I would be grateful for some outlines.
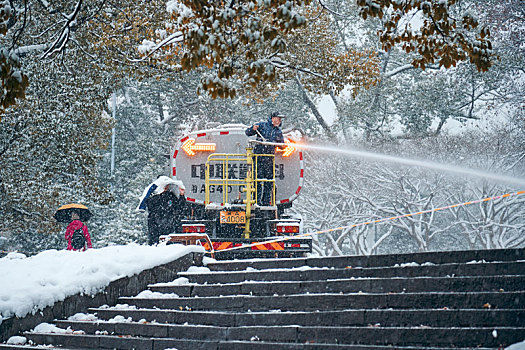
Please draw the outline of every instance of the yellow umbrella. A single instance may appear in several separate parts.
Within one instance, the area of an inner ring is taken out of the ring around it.
[[[81,204],[74,203],[64,205],[57,209],[56,214],[55,212],[54,217],[58,222],[69,223],[71,220],[71,214],[74,212],[78,214],[81,221],[86,221],[91,218],[92,214],[86,206]]]

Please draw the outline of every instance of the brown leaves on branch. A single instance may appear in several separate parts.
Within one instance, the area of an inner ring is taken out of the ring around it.
[[[186,0],[180,2],[171,9],[171,34],[181,31],[183,38],[181,49],[180,65],[183,70],[188,71],[205,68],[199,90],[213,97],[230,98],[240,93],[256,99],[267,97],[275,92],[284,82],[293,80],[296,73],[301,72],[307,89],[314,92],[341,91],[348,83],[356,89],[375,84],[378,75],[377,58],[373,52],[353,52],[342,54],[334,32],[330,29],[330,17],[326,14],[318,15],[323,11],[312,1],[249,1],[245,2],[193,1]]]
[[[312,0],[302,1],[287,1],[283,0],[273,1],[198,1],[182,0],[179,8],[172,10],[172,22],[178,25],[176,30],[180,30],[184,37],[184,48],[180,62],[183,70],[190,71],[202,66],[215,69],[215,73],[204,76],[201,83],[201,90],[208,92],[213,97],[230,98],[235,96],[237,91],[247,87],[254,88],[266,82],[275,81],[277,74],[276,69],[290,65],[279,57],[287,50],[286,37],[296,29],[305,25],[307,19],[296,10],[309,4]]]
[[[1,122],[4,111],[9,107],[16,104],[16,99],[21,99],[25,98],[25,91],[29,84],[28,77],[20,69],[21,65],[17,56],[13,54],[3,47],[0,47],[0,78],[1,82],[0,101],[0,122]],[[8,29],[7,24],[12,13],[8,0],[0,1],[0,35],[6,35]]]
[[[16,99],[21,99],[25,98],[25,91],[29,84],[28,77],[20,71],[20,64],[16,57],[11,56],[5,48],[0,48],[0,73],[1,87],[2,89],[0,93],[0,113],[2,113],[9,107],[16,104]],[[1,114],[0,115],[0,122],[1,120]]]
[[[142,54],[142,48],[149,40],[162,39],[165,33],[164,26],[169,17],[166,11],[166,2],[162,0],[137,1],[129,0],[121,0],[119,1],[107,1],[99,14],[91,19],[87,25],[86,40],[91,42],[91,49],[98,60],[103,62],[104,66],[114,71],[115,78],[122,79],[131,76],[139,79],[147,76],[163,74],[156,69],[147,69],[153,67],[157,68],[156,56],[146,57],[138,61],[131,58],[137,57],[137,46]],[[173,53],[167,52],[167,46],[163,56],[167,61],[171,60]]]
[[[103,8],[88,24],[88,35],[77,42],[91,52],[109,68],[114,67],[118,76],[129,72],[143,74],[147,69],[137,69],[137,60],[128,59],[136,54],[137,43],[142,46],[143,60],[138,60],[162,74],[161,68],[176,71],[203,70],[200,90],[208,93],[213,97],[233,97],[240,93],[246,94],[280,88],[278,84],[290,80],[292,75],[301,72],[305,87],[312,91],[323,91],[328,88],[339,92],[346,85],[351,85],[354,90],[376,84],[378,59],[372,52],[341,52],[335,39],[335,35],[325,23],[329,18],[311,14],[313,9],[319,14],[318,2],[311,0],[276,0],[220,1],[186,0],[168,2],[171,18],[166,11],[166,3],[161,0],[138,2],[126,0],[103,2]],[[384,50],[391,50],[396,44],[408,53],[417,54],[412,63],[415,67],[424,68],[433,62],[447,68],[454,66],[460,61],[470,61],[480,71],[486,71],[492,64],[492,50],[489,29],[479,27],[477,20],[468,11],[455,18],[451,13],[456,10],[456,0],[357,0],[361,16],[365,19],[372,17],[380,18],[384,27],[378,33]],[[23,98],[28,82],[27,76],[20,71],[20,63],[11,50],[4,49],[0,59],[3,92],[0,96],[0,106],[2,110],[16,103],[16,98]],[[0,34],[6,35],[8,21],[12,13],[8,0],[0,0]],[[412,29],[408,20],[417,16],[422,22]]]
[[[328,26],[319,29],[317,23],[323,23],[319,16],[311,14],[317,2],[311,0],[293,1],[280,0],[254,1],[205,1],[182,0],[178,2],[172,2],[170,27],[171,35],[179,30],[183,38],[180,54],[180,67],[186,71],[204,68],[212,69],[203,74],[200,90],[208,93],[213,97],[234,97],[239,91],[267,89],[268,85],[288,79],[284,71],[303,72],[303,78],[313,82],[305,84],[308,89],[318,91],[326,88],[330,80],[331,88],[339,92],[346,83],[356,88],[365,87],[376,84],[378,60],[372,52],[351,52],[342,55]],[[458,21],[449,13],[457,0],[357,0],[361,16],[365,19],[372,17],[380,18],[385,28],[378,33],[384,50],[390,50],[397,44],[408,53],[418,53],[412,65],[423,69],[428,65],[436,62],[447,68],[454,66],[460,61],[469,60],[481,71],[486,71],[491,65],[491,46],[488,29],[477,30],[478,24],[475,18],[467,12]],[[416,15],[423,19],[420,28],[411,29],[408,19]]]
[[[337,95],[345,88],[351,87],[354,95],[362,88],[368,88],[376,84],[379,78],[379,59],[374,51],[358,51],[351,48],[346,52],[341,48],[337,36],[331,29],[331,17],[325,12],[319,13],[318,9],[310,8],[304,11],[307,21],[307,25],[295,31],[289,38],[288,51],[284,57],[296,67],[304,67],[316,74],[302,74],[301,79],[303,86],[311,92],[321,94],[328,94],[332,92]]]
[[[369,17],[376,17],[382,20],[384,28],[378,32],[383,49],[387,51],[397,44],[401,45],[402,49],[408,53],[415,52],[419,55],[411,63],[416,67],[424,69],[430,64],[438,62],[440,66],[447,68],[454,66],[460,61],[469,60],[480,71],[486,71],[492,66],[492,47],[489,30],[485,28],[478,29],[479,24],[470,12],[464,12],[459,20],[451,15],[451,8],[456,4],[457,0],[357,0],[361,15],[365,20]],[[422,22],[420,29],[414,30],[406,20],[406,15],[415,13],[421,14]]]

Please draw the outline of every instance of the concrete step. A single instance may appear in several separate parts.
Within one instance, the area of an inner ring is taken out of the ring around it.
[[[179,276],[188,278],[191,283],[205,284],[232,283],[247,281],[316,281],[334,279],[347,279],[364,277],[377,278],[408,277],[429,277],[486,276],[509,275],[522,275],[525,270],[525,261],[517,262],[503,262],[460,264],[424,265],[411,266],[413,265],[400,266],[365,268],[310,268],[262,270],[226,271],[219,271],[207,273],[198,273],[180,272]]]
[[[155,292],[166,293],[174,293],[182,297],[226,295],[272,295],[276,294],[283,295],[305,293],[332,293],[337,292],[350,293],[359,291],[369,293],[398,292],[463,291],[521,291],[525,285],[525,275],[513,276],[461,277],[422,277],[408,278],[404,277],[394,278],[362,278],[315,281],[250,282],[244,282],[220,284],[189,284],[173,286],[161,285],[149,285],[149,289]]]
[[[343,349],[348,350],[472,350],[472,347],[467,348],[449,347],[438,347],[406,346],[396,346],[394,347],[390,345],[383,346],[379,345],[369,345],[359,344],[349,345],[327,344],[317,344],[313,343],[301,344],[286,343],[266,342],[231,341],[229,342],[219,342],[217,349],[220,350],[244,350],[248,349],[253,350],[263,350],[267,349],[278,350],[299,350],[303,349],[312,350],[339,350]],[[494,348],[486,348],[476,347],[476,350],[494,350]]]
[[[183,339],[215,341],[254,341],[290,343],[341,344],[359,344],[366,338],[369,345],[377,345],[424,346],[430,343],[434,346],[449,347],[458,346],[475,347],[481,344],[486,347],[495,347],[506,346],[523,340],[524,327],[457,328],[415,327],[406,328],[394,327],[325,327],[281,326],[214,327],[206,326],[145,324],[128,323],[93,323],[93,332],[85,328],[87,335],[79,334],[72,335],[56,334],[26,333],[26,337],[37,343],[59,345],[70,347],[109,348],[127,349],[131,348],[148,349],[155,348],[153,343],[157,338],[170,339]],[[116,336],[106,336],[98,337],[93,334],[95,330],[111,333],[113,329]]]
[[[12,345],[4,344],[0,343],[0,350],[6,350],[10,349],[12,350],[16,349],[33,350],[40,350],[44,349],[44,347],[40,345],[33,345],[35,346],[27,345]],[[64,350],[68,350],[72,349],[79,350],[79,348],[72,348],[56,347],[52,345],[47,345],[46,344],[45,349],[50,349],[52,350],[57,349]]]
[[[358,256],[324,257],[306,258],[284,259],[259,259],[224,261],[219,261],[212,263],[208,263],[207,267],[214,271],[237,271],[244,270],[248,267],[258,269],[281,268],[290,268],[306,266],[315,267],[334,267],[343,268],[349,266],[369,267],[392,266],[399,264],[415,262],[419,264],[428,263],[440,264],[451,263],[465,263],[473,261],[485,261],[489,262],[498,261],[512,261],[525,260],[525,248],[518,248],[516,249],[474,250],[462,251],[430,252],[417,253]]]
[[[384,309],[388,308],[401,309],[412,309],[416,308],[431,309],[447,308],[452,309],[482,309],[489,306],[496,309],[525,309],[525,291],[517,292],[451,292],[415,293],[378,293],[332,294],[303,294],[283,296],[229,296],[207,297],[177,298],[172,297],[166,298],[146,298],[124,297],[118,299],[121,304],[135,305],[139,308],[153,308],[182,310],[253,311],[278,310],[286,311],[325,310],[338,310],[351,308],[355,309],[368,308]]]
[[[42,333],[35,333],[27,332],[23,335],[35,343],[40,344],[51,344],[55,346],[74,348],[79,349],[81,348],[90,349],[153,349],[153,339],[140,337],[116,335],[96,335],[84,334],[86,335],[72,334]]]
[[[175,348],[181,350],[203,349],[208,350],[263,350],[267,349],[284,350],[346,350],[393,350],[393,346],[367,345],[349,345],[327,344],[319,344],[311,343],[307,344],[287,343],[244,341],[214,341],[179,339],[153,339],[151,350],[162,350],[168,348]],[[21,349],[32,350],[53,349],[68,350],[67,348],[48,346],[20,346],[0,344],[0,349],[5,350]],[[430,347],[396,346],[395,350],[472,350],[472,347],[467,348],[449,347]],[[488,348],[476,347],[476,350],[494,350],[494,348]],[[75,348],[78,350],[82,348]]]
[[[95,313],[100,320],[110,320],[120,315],[126,319],[130,318],[136,322],[143,319],[150,322],[175,324],[212,325],[224,327],[288,325],[313,326],[364,326],[380,324],[382,326],[419,326],[423,325],[435,327],[477,327],[504,326],[508,327],[525,325],[525,310],[477,309],[446,310],[440,309],[397,310],[391,309],[362,309],[310,312],[301,311],[289,312],[251,312],[247,313],[167,310],[151,309],[90,309],[90,313]],[[54,321],[61,328],[73,327],[72,321]]]
[[[228,342],[220,342],[219,345],[218,350],[247,350],[245,349],[256,350],[273,349],[280,350],[299,350],[303,349],[314,350],[337,350],[341,349],[352,350],[472,350],[472,347],[465,348],[451,347],[442,347],[406,346],[396,346],[388,345],[384,346],[378,345],[370,345],[360,344],[348,345],[326,344],[314,344],[316,343],[301,344],[268,342],[261,342],[232,341]],[[494,348],[475,347],[476,350],[494,350]]]

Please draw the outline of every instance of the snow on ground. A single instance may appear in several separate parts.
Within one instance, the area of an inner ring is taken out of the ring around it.
[[[31,257],[27,257],[23,254],[13,252],[0,259],[0,323],[5,319],[14,316],[23,317],[30,313],[34,313],[70,296],[81,293],[93,295],[104,289],[111,282],[127,276],[131,276],[149,268],[170,262],[191,252],[204,252],[203,247],[175,245],[160,245],[155,247],[133,244],[122,246],[111,246],[98,249],[89,249],[84,252],[61,250],[48,250]]]
[[[525,341],[522,342],[518,343],[517,343],[510,346],[505,349],[506,350],[525,350]]]
[[[242,274],[248,272],[287,272],[300,271],[327,270],[334,269],[334,267],[320,267],[302,266],[297,267],[277,268],[265,268],[261,270],[251,267],[246,267],[244,270],[232,271],[227,270],[223,271],[213,271],[213,273],[218,274]],[[207,274],[212,272],[208,267],[202,267],[192,266],[184,273],[196,275],[200,274]],[[360,268],[359,266],[354,268]]]
[[[180,277],[170,282],[162,283],[157,283],[153,285],[155,286],[160,286],[164,287],[169,286],[177,286],[189,284],[189,279],[184,277]]]
[[[199,274],[204,274],[211,273],[211,271],[209,268],[205,267],[191,266],[187,271],[186,273]]]
[[[146,299],[165,298],[180,298],[178,297],[180,296],[175,293],[166,293],[156,292],[149,290],[144,290],[134,297],[137,298]]]

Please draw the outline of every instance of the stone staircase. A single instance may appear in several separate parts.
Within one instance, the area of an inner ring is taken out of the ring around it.
[[[150,285],[148,290],[134,297],[122,296],[117,305],[89,309],[96,319],[87,321],[55,320],[54,325],[67,331],[58,333],[28,331],[23,335],[32,341],[33,345],[53,344],[49,347],[93,349],[102,348],[135,349],[440,349],[497,349],[525,340],[525,249],[466,251],[347,257],[221,261],[208,264],[206,268],[196,268],[179,274],[180,278],[173,283]],[[17,348],[3,344],[0,349]]]

